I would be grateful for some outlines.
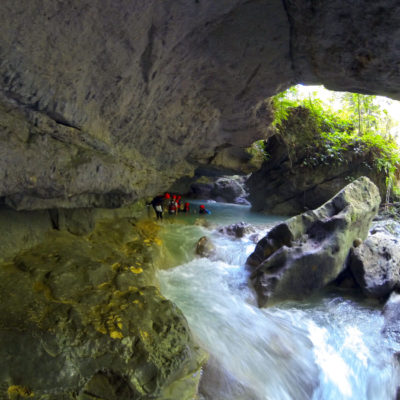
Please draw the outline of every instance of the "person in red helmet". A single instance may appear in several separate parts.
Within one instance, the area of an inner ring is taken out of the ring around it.
[[[210,211],[206,209],[204,205],[200,205],[199,210],[199,214],[211,214],[211,212]]]
[[[187,202],[185,202],[183,210],[183,212],[188,213],[190,213],[190,204]]]

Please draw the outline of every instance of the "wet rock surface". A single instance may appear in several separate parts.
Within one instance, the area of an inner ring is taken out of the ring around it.
[[[195,253],[198,255],[202,257],[210,257],[214,255],[215,255],[216,250],[215,246],[210,239],[205,236],[202,236],[198,241],[196,245],[196,248]]]
[[[24,391],[36,399],[90,399],[94,398],[119,399],[192,399],[196,392],[204,354],[194,343],[184,316],[174,305],[160,294],[152,261],[153,253],[158,246],[157,224],[124,219],[98,223],[92,233],[83,237],[78,237],[67,232],[52,232],[46,241],[14,257],[11,261],[0,264],[0,382],[1,398],[13,398]]]
[[[259,400],[259,398],[250,388],[243,385],[228,372],[214,357],[211,357],[205,366],[199,388],[200,400],[212,399],[227,400]]]
[[[287,299],[303,299],[334,280],[344,269],[345,260],[355,239],[366,237],[372,220],[379,208],[380,200],[378,189],[368,178],[362,177],[347,186],[333,198],[318,209],[293,217],[285,222],[274,227],[257,245],[255,250],[249,257],[247,261],[248,266],[252,272],[251,279],[257,293],[260,306]]]
[[[97,208],[71,209],[59,209],[28,211],[17,211],[0,207],[0,231],[4,233],[0,242],[0,262],[11,258],[23,250],[28,249],[42,242],[51,231],[56,230],[63,232],[68,232],[76,235],[83,236],[92,232],[97,221],[111,221],[115,219],[126,218],[130,218],[134,215],[139,218],[144,216],[145,206],[143,202],[138,202],[127,207],[116,209],[101,209]]]
[[[237,238],[241,238],[250,233],[255,232],[255,231],[254,227],[247,223],[243,222],[239,222],[239,223],[234,224],[218,229],[218,233],[219,232],[226,235],[233,236]]]
[[[364,242],[357,247],[351,250],[349,258],[349,266],[353,275],[365,294],[374,297],[383,297],[388,295],[396,288],[400,289],[400,244],[398,238],[383,231],[372,230],[371,233]]]
[[[385,321],[382,333],[383,332],[386,335],[391,335],[395,337],[398,342],[400,342],[400,327],[399,323],[400,319],[400,295],[398,292],[394,291],[390,296],[385,305],[383,311]]]

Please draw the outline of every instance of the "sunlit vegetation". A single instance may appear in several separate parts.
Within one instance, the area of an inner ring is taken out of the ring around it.
[[[400,162],[399,148],[391,133],[392,128],[397,124],[389,114],[376,100],[376,96],[370,96],[353,93],[339,93],[332,92],[332,99],[328,101],[318,98],[315,94],[306,98],[299,96],[295,86],[273,97],[274,117],[273,127],[287,145],[290,162],[296,155],[300,148],[304,155],[300,166],[306,168],[312,168],[322,165],[332,165],[349,162],[349,151],[354,155],[362,155],[367,161],[369,167],[385,173],[387,187],[395,187],[395,177],[399,170]],[[398,187],[393,189],[398,192]]]

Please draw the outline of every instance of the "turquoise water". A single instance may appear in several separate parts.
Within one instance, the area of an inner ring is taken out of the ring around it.
[[[218,227],[234,222],[245,221],[254,224],[258,233],[263,234],[280,219],[251,213],[249,207],[214,203],[204,205],[212,211],[211,215],[203,217],[210,223],[208,227],[191,225],[199,216],[190,218],[174,224],[165,223],[164,235],[167,242],[176,244],[169,247],[179,260],[175,268],[159,272],[162,292],[179,306],[185,315],[193,333],[201,345],[210,353],[212,361],[205,372],[201,387],[202,399],[207,400],[322,400],[355,399],[360,400],[395,399],[396,388],[399,384],[399,371],[393,353],[400,350],[399,345],[382,336],[383,317],[376,304],[330,292],[303,303],[285,303],[275,307],[260,310],[256,305],[254,294],[247,284],[247,273],[243,267],[247,257],[256,246],[249,236],[241,239],[232,238],[218,232]],[[216,246],[216,253],[210,258],[195,257],[194,250],[197,240],[204,235],[209,237]]]
[[[225,225],[241,221],[245,221],[254,225],[258,226],[283,220],[285,217],[273,216],[269,216],[258,213],[252,212],[250,206],[240,205],[225,203],[218,203],[214,201],[190,200],[190,208],[191,212],[189,214],[179,213],[177,217],[173,216],[166,216],[167,220],[172,218],[192,223],[198,218],[204,218],[214,224]],[[205,205],[205,208],[211,211],[211,215],[199,215],[198,211],[201,204]]]

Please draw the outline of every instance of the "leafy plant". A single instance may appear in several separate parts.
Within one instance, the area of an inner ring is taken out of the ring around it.
[[[355,93],[347,93],[338,95],[341,106],[341,110],[335,111],[315,95],[306,99],[300,99],[295,88],[292,88],[273,97],[274,115],[273,126],[287,147],[290,165],[300,150],[303,157],[301,163],[301,167],[312,168],[321,165],[333,165],[347,162],[346,153],[351,152],[356,155],[364,155],[369,160],[368,167],[373,168],[386,175],[386,186],[395,188],[395,175],[399,172],[400,162],[399,149],[388,130],[393,124],[386,110],[382,110],[380,106],[375,101],[375,96],[367,96]]]

